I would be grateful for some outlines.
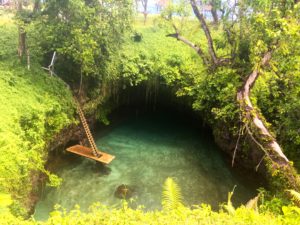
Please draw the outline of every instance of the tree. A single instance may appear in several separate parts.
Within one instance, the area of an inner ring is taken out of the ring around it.
[[[21,0],[17,0],[15,1],[16,11],[16,17],[18,25],[18,31],[19,35],[18,42],[18,55],[20,60],[22,60],[25,54],[27,55],[27,60],[28,68],[30,68],[29,55],[29,50],[27,42],[27,34],[26,30],[28,25],[31,23],[35,16],[38,12],[39,14],[41,1],[39,0],[34,0],[34,2],[26,2],[26,4],[33,4],[32,11],[28,8],[24,8],[24,5],[25,1]]]
[[[20,20],[18,30],[19,35],[18,42],[18,55],[21,60],[23,56],[26,51],[26,32],[24,26],[25,25],[21,23],[24,21]],[[22,0],[18,0],[16,3],[17,11],[18,15],[21,15],[23,12],[23,2]]]
[[[144,22],[145,25],[147,19],[148,11],[147,13],[148,4],[148,0],[141,0],[141,3],[143,7]]]
[[[123,34],[129,27],[132,8],[131,2],[127,0],[120,0],[116,1],[108,0],[99,1],[95,0],[88,0],[84,1],[78,0],[63,1],[49,0],[45,3],[39,19],[34,24],[35,39],[37,44],[44,50],[44,55],[52,55],[53,51],[57,51],[59,59],[56,65],[61,74],[65,74],[64,78],[68,81],[73,82],[78,80],[82,77],[92,77],[98,80],[102,80],[105,75],[109,75],[106,69],[106,63],[113,55],[118,53],[120,45],[123,41]]]
[[[212,8],[211,9],[211,13],[215,24],[219,23],[217,22],[219,21],[217,12],[218,8],[217,8],[220,3],[220,1],[218,0],[214,0],[210,1],[210,4]]]
[[[299,6],[293,1],[247,1],[240,0],[238,3],[238,11],[235,8],[237,4],[226,12],[227,16],[222,17],[222,25],[220,25],[223,35],[228,40],[225,49],[232,53],[227,56],[220,56],[216,48],[216,41],[212,36],[211,30],[197,4],[195,0],[190,0],[190,6],[200,26],[206,41],[206,45],[203,41],[198,44],[196,44],[184,37],[177,25],[179,19],[171,15],[182,16],[186,16],[184,12],[189,10],[186,5],[182,4],[178,7],[169,7],[162,15],[171,25],[175,32],[166,36],[175,38],[192,48],[201,58],[207,69],[207,73],[211,76],[223,70],[241,71],[239,75],[242,84],[237,90],[236,97],[239,110],[239,116],[235,120],[237,124],[241,124],[238,140],[242,134],[241,130],[246,130],[244,137],[251,147],[254,145],[263,152],[263,157],[259,164],[263,161],[268,169],[270,178],[277,170],[277,178],[290,187],[299,189],[300,185],[299,178],[281,148],[279,144],[267,125],[264,117],[259,109],[253,103],[250,95],[251,91],[260,75],[264,72],[272,62],[272,56],[282,51],[282,48],[286,48],[286,41],[292,38],[299,39],[295,30],[299,30]],[[236,148],[232,149],[233,161],[235,156],[238,144],[238,142]],[[211,5],[216,4],[216,1],[210,1]],[[232,20],[228,19],[231,14]],[[217,22],[217,16],[214,20]]]
[[[156,4],[155,4],[157,8],[158,13],[159,12],[167,7],[169,3],[169,0],[156,0]]]

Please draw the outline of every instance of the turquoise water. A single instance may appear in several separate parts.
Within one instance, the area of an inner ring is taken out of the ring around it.
[[[233,199],[236,205],[243,203],[255,196],[259,184],[257,178],[238,170],[232,170],[224,156],[216,146],[207,131],[202,131],[193,126],[189,121],[182,121],[182,116],[169,113],[160,113],[128,119],[104,133],[95,134],[97,144],[100,149],[116,156],[115,160],[107,167],[103,167],[90,160],[68,154],[60,158],[63,163],[59,163],[56,172],[64,181],[59,188],[46,187],[42,194],[41,199],[36,206],[34,217],[39,220],[47,219],[55,204],[59,204],[68,210],[79,204],[82,210],[86,211],[91,204],[98,202],[111,206],[118,206],[122,201],[114,196],[115,189],[122,184],[131,185],[135,190],[134,200],[131,204],[133,208],[139,205],[144,205],[146,210],[161,209],[161,201],[162,185],[167,177],[173,177],[182,189],[185,205],[208,203],[217,209],[219,202],[225,202],[227,198],[227,193],[233,189],[234,185],[237,185]]]

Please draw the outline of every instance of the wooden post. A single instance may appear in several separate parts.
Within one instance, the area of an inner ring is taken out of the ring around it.
[[[27,51],[27,69],[30,70],[30,52],[28,48]]]

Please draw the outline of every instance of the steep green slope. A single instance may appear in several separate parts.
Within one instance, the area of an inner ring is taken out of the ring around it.
[[[74,122],[74,107],[71,93],[65,86],[62,81],[55,77],[51,77],[38,68],[34,68],[29,71],[23,66],[16,63],[0,62],[0,147],[0,192],[8,193],[12,195],[13,199],[20,200],[16,202],[16,209],[18,212],[18,202],[23,204],[28,200],[28,196],[32,189],[37,187],[31,187],[31,180],[36,173],[34,171],[43,171],[45,161],[47,154],[46,146],[48,141],[63,128]]]

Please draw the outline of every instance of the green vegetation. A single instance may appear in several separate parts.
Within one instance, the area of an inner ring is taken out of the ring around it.
[[[235,93],[240,83],[238,74],[236,74],[234,70],[228,69],[224,71],[216,71],[214,77],[210,76],[207,72],[199,57],[192,50],[182,43],[167,36],[170,32],[169,28],[161,25],[161,20],[158,18],[153,18],[151,25],[143,26],[137,24],[126,42],[120,55],[120,71],[117,73],[124,78],[127,86],[133,86],[143,82],[149,81],[150,91],[156,91],[153,85],[167,87],[171,88],[177,97],[188,97],[191,103],[191,107],[196,110],[200,111],[202,116],[206,119],[206,122],[211,123],[215,122],[215,119],[221,119],[227,122],[232,121],[236,114]],[[186,31],[195,29],[195,24],[188,22],[185,26]],[[141,35],[141,41],[135,41],[135,35]],[[193,40],[198,35],[198,31],[192,35]]]
[[[49,178],[53,185],[58,181],[56,176],[52,175],[44,169],[44,165],[47,159],[47,145],[58,132],[63,128],[75,122],[74,117],[74,107],[71,93],[60,79],[50,76],[44,72],[38,64],[33,64],[30,71],[23,65],[14,59],[12,55],[16,55],[17,41],[17,30],[10,17],[1,17],[0,31],[1,35],[0,40],[2,44],[0,47],[0,100],[1,104],[0,117],[0,130],[1,136],[0,143],[0,178],[1,182],[0,187],[0,194],[7,199],[13,198],[14,200],[10,210],[17,214],[26,215],[25,209],[31,206],[30,194],[37,192],[36,182],[31,185],[41,171],[49,175]]]
[[[71,92],[64,86],[62,81],[54,77],[50,77],[39,69],[32,69],[29,72],[17,63],[11,65],[6,61],[0,63],[0,88],[1,92],[0,99],[1,105],[0,116],[1,120],[0,122],[1,144],[0,149],[1,153],[0,160],[0,172],[1,182],[0,191],[10,193],[14,199],[23,203],[27,201],[28,196],[32,190],[31,181],[36,171],[44,171],[44,164],[47,157],[46,147],[50,140],[63,128],[74,122],[74,109]]]
[[[296,189],[289,192],[299,205],[300,180],[293,164],[300,169],[300,99],[300,1],[284,1],[240,0],[238,8],[217,0],[211,1],[213,9],[221,11],[223,16],[209,24],[197,8],[196,2],[191,0],[189,4],[169,4],[159,17],[148,17],[147,25],[132,21],[131,2],[126,0],[82,1],[78,0],[66,1],[35,1],[24,8],[23,1],[16,1],[19,7],[11,12],[0,11],[0,135],[0,219],[7,224],[38,224],[31,220],[26,221],[15,216],[24,216],[31,205],[30,194],[37,192],[34,182],[41,172],[48,174],[50,186],[59,184],[60,179],[43,169],[48,155],[47,146],[60,130],[75,122],[72,94],[61,78],[79,94],[89,111],[93,112],[102,104],[101,113],[97,112],[97,117],[108,123],[105,114],[116,105],[119,94],[132,87],[145,85],[146,98],[156,98],[159,89],[169,89],[177,98],[183,98],[191,109],[197,110],[206,123],[210,125],[219,144],[242,164],[248,163],[253,167],[263,164],[263,172],[275,194],[285,197],[284,189]],[[258,208],[250,209],[245,206],[234,209],[230,202],[231,192],[227,204],[218,212],[213,212],[208,205],[195,206],[191,209],[183,206],[178,186],[171,180],[166,180],[163,202],[164,210],[155,212],[144,212],[140,209],[130,209],[125,202],[123,209],[111,209],[98,204],[88,213],[82,213],[78,208],[71,212],[55,211],[45,224],[142,224],[285,224],[299,224],[300,210],[296,205],[291,205],[288,200],[275,197],[269,201],[262,201]],[[40,68],[48,65],[54,50],[59,55],[55,68],[60,77],[51,77]],[[286,156],[292,161],[288,163]]]
[[[262,157],[267,170],[266,177],[274,190],[281,190],[288,187],[299,188],[299,178],[284,155],[285,154],[298,166],[299,156],[298,152],[299,120],[299,113],[300,103],[298,98],[299,92],[299,22],[299,5],[287,4],[283,6],[279,2],[273,3],[271,12],[269,9],[271,2],[255,1],[251,3],[245,2],[242,7],[244,11],[255,9],[246,17],[241,17],[236,21],[232,21],[225,16],[219,26],[211,27],[199,17],[198,22],[189,18],[190,6],[185,4],[171,5],[162,13],[162,18],[154,20],[153,27],[137,26],[131,36],[132,40],[125,45],[124,52],[121,58],[121,68],[120,75],[129,78],[130,85],[137,85],[140,81],[148,80],[148,84],[154,93],[158,83],[172,88],[177,97],[186,96],[194,109],[199,111],[204,119],[214,130],[216,138],[220,140],[220,146],[224,142],[229,145],[227,150],[233,154],[237,152],[240,159],[258,164]],[[252,155],[259,151],[261,156],[253,161]],[[239,140],[234,148],[232,139]],[[206,29],[199,30],[199,24]],[[285,161],[284,166],[279,161]],[[262,60],[269,57],[268,61]],[[193,10],[196,16],[197,10]],[[172,17],[172,13],[178,15]]]
[[[284,208],[285,214],[279,217],[269,213],[264,213],[260,214],[244,207],[238,208],[233,215],[229,215],[226,211],[215,212],[207,205],[196,206],[192,209],[184,208],[180,212],[174,211],[164,211],[148,212],[146,213],[139,209],[133,209],[129,208],[125,205],[123,209],[110,209],[102,205],[94,206],[90,213],[82,213],[79,208],[74,210],[69,213],[64,213],[63,210],[53,212],[50,219],[46,223],[38,222],[22,221],[7,215],[5,218],[6,223],[2,224],[19,224],[21,225],[26,224],[30,225],[37,224],[50,224],[48,225],[65,224],[75,225],[80,224],[182,224],[186,223],[191,224],[212,224],[217,225],[230,224],[270,224],[274,225],[289,224],[299,224],[299,208],[293,207],[288,207]]]
[[[166,36],[174,31],[158,18],[151,18],[147,26],[141,26],[138,22],[135,26],[121,53],[119,76],[126,78],[126,86],[133,86],[145,82],[148,92],[160,92],[156,89],[166,87],[171,88],[177,97],[185,97],[186,102],[194,109],[199,111],[202,117],[214,130],[215,135],[224,142],[231,141],[230,145],[234,144],[230,139],[238,140],[239,132],[243,134],[237,146],[238,155],[246,161],[252,153],[248,143],[261,138],[255,127],[245,119],[241,119],[242,115],[236,100],[236,94],[242,85],[247,76],[258,64],[261,48],[265,48],[262,40],[253,41],[259,33],[268,30],[270,38],[275,38],[274,42],[281,42],[275,48],[269,67],[260,69],[261,76],[259,76],[252,92],[251,99],[255,108],[259,107],[262,113],[271,123],[265,123],[280,144],[284,148],[284,152],[290,160],[295,161],[295,166],[299,168],[298,140],[300,126],[298,117],[300,105],[298,97],[299,93],[299,55],[294,52],[299,52],[299,28],[292,15],[285,20],[281,18],[281,13],[274,11],[262,29],[257,23],[261,23],[261,17],[259,16],[243,21],[247,27],[253,26],[253,30],[249,31],[247,39],[242,38],[239,51],[254,51],[244,58],[245,52],[241,52],[238,61],[231,66],[219,67],[212,71],[208,71],[205,65],[201,62],[201,58],[190,48],[180,41]],[[204,45],[203,33],[195,32],[195,21],[186,20],[179,34],[183,34],[198,45]],[[221,47],[216,47],[218,55],[229,51],[230,46],[226,45],[226,38],[221,35],[222,29],[212,29],[213,40]],[[279,181],[274,186],[287,183],[280,181],[285,175],[278,175],[280,170],[271,172],[270,180],[277,176]],[[263,145],[258,145],[259,151],[264,152],[268,147],[259,148]],[[274,23],[278,23],[279,30],[274,30]],[[286,25],[286,33],[279,31]],[[267,136],[261,143],[271,138]],[[280,39],[275,33],[281,33]],[[240,125],[240,121],[244,121],[244,126]],[[255,35],[250,42],[250,35]],[[251,133],[252,138],[245,134]],[[174,24],[179,23],[175,19]],[[223,136],[229,136],[224,140]],[[275,167],[270,165],[271,170]]]
[[[159,211],[144,212],[141,205],[135,209],[128,208],[128,204],[125,200],[121,209],[112,208],[96,203],[93,205],[88,213],[82,213],[79,206],[70,212],[66,212],[58,206],[56,211],[52,212],[47,222],[37,222],[33,220],[29,220],[25,221],[6,213],[3,218],[6,224],[35,225],[33,224],[45,225],[68,224],[68,225],[87,224],[186,224],[223,224],[272,224],[276,225],[285,224],[299,224],[300,220],[300,211],[298,207],[292,205],[282,207],[283,215],[277,216],[270,212],[262,208],[256,209],[252,199],[246,206],[242,206],[236,209],[233,208],[230,200],[233,192],[229,193],[228,203],[222,206],[219,212],[214,212],[208,204],[196,205],[191,208],[185,207],[178,196],[182,196],[179,188],[172,178],[168,178],[165,183],[163,193],[163,210]]]

